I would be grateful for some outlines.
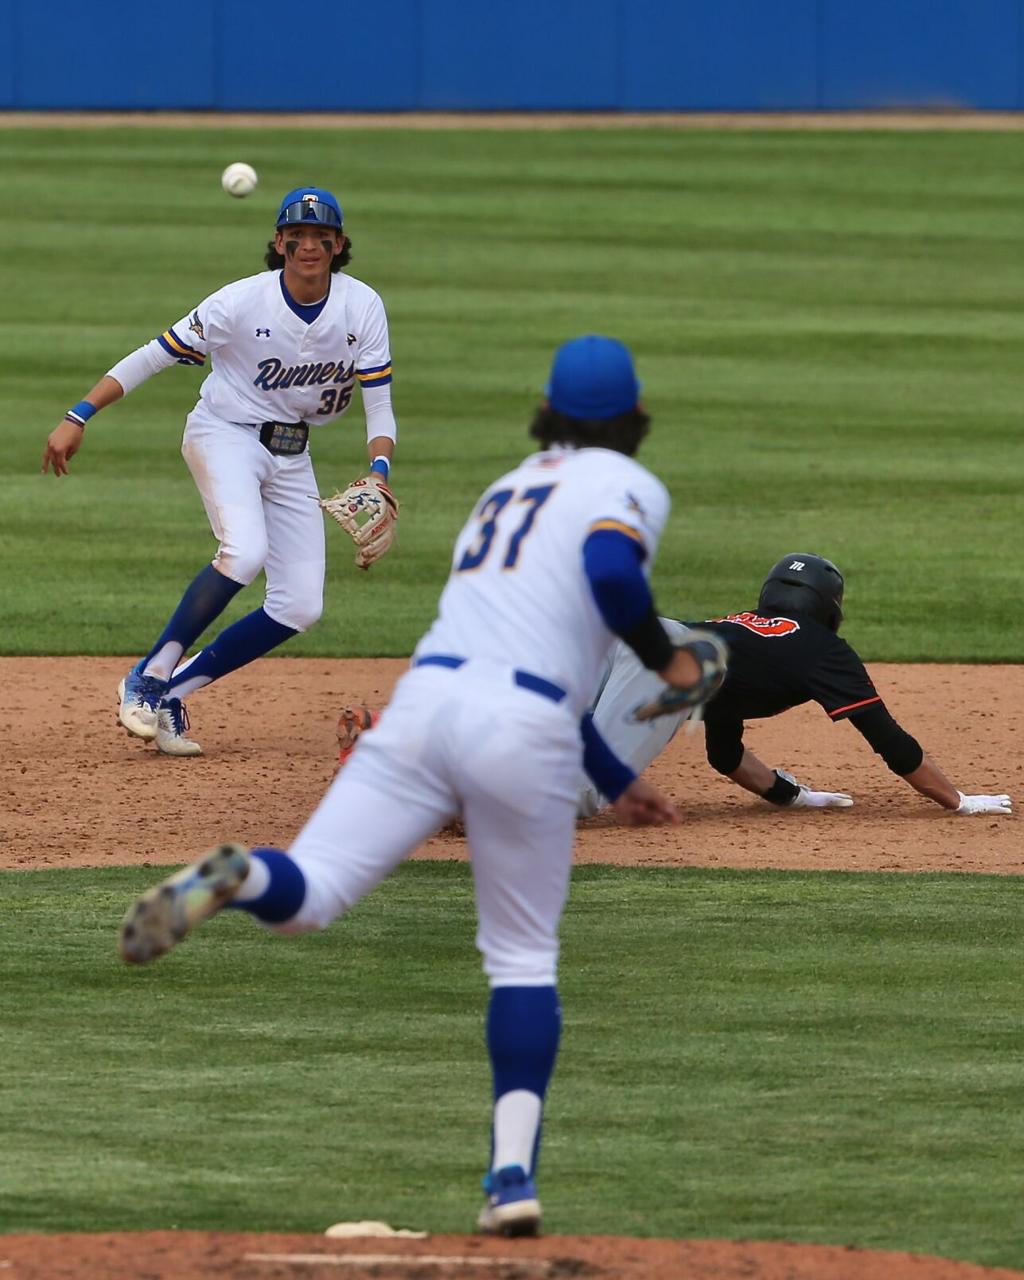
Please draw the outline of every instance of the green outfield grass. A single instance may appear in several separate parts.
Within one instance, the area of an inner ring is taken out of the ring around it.
[[[1020,1106],[1021,920],[1018,885],[1004,877],[722,872],[578,867],[563,930],[564,1043],[549,1102],[540,1185],[551,1232],[804,1240],[917,1251],[1007,1266],[1024,1267],[1018,1179],[1024,1120]],[[458,863],[408,864],[350,916],[319,936],[280,940],[229,911],[153,967],[130,970],[115,958],[115,927],[132,897],[161,874],[154,868],[5,874],[6,918],[0,942],[5,991],[0,1066],[4,1158],[0,1165],[0,1232],[183,1228],[318,1232],[337,1219],[380,1219],[439,1232],[471,1229],[488,1142],[489,1081],[482,1032],[486,990],[473,946],[474,919],[468,867]]]
[[[750,605],[767,566],[789,549],[821,550],[848,570],[848,636],[868,659],[1020,661],[1024,653],[1017,603],[1024,472],[1020,369],[1024,322],[1024,134],[622,131],[308,131],[289,129],[0,130],[8,241],[0,316],[0,550],[5,560],[0,653],[138,653],[146,650],[214,543],[178,450],[182,420],[197,394],[198,371],[169,369],[94,422],[70,480],[38,476],[46,432],[118,357],[162,329],[222,283],[257,270],[281,192],[311,177],[339,191],[356,251],[351,270],[379,288],[390,311],[402,440],[394,484],[404,506],[399,547],[369,575],[359,575],[340,536],[333,539],[327,615],[312,632],[287,646],[289,654],[405,654],[431,618],[454,536],[480,489],[527,450],[526,428],[555,344],[579,331],[610,331],[634,345],[655,429],[642,458],[669,483],[675,506],[654,578],[661,609],[688,618]],[[349,480],[364,458],[359,408],[314,445],[322,489]],[[219,190],[220,168],[239,157],[256,165],[262,184],[250,199],[234,202]],[[256,606],[256,587],[238,598],[230,618]]]

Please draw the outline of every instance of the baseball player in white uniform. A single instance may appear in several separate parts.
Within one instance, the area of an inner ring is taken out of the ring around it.
[[[390,393],[392,374],[388,324],[381,299],[369,286],[339,270],[349,261],[350,247],[338,201],[329,191],[308,186],[291,191],[282,200],[265,261],[271,269],[222,287],[157,337],[116,364],[49,436],[41,469],[64,475],[92,417],[155,373],[174,364],[212,365],[185,425],[182,452],[200,492],[218,547],[215,557],[192,581],[156,643],[119,685],[119,721],[129,732],[173,756],[200,755],[201,745],[188,737],[184,697],[311,627],[322,614],[325,570],[325,536],[308,441],[310,427],[334,421],[348,410],[356,384],[361,388],[371,473],[358,484],[375,493],[388,518],[386,536],[359,551],[356,562],[366,568],[388,548],[397,507],[386,486],[397,434]],[[191,659],[189,648],[242,588],[263,572],[267,581],[263,605],[226,629]]]
[[[535,1175],[542,1106],[559,1042],[560,1010],[556,987],[558,926],[569,883],[580,756],[624,823],[678,822],[678,814],[657,791],[608,754],[585,712],[615,631],[672,685],[706,697],[705,642],[692,633],[685,648],[674,648],[657,619],[646,579],[670,505],[665,487],[631,457],[648,428],[629,351],[613,339],[590,336],[567,342],[555,356],[547,397],[530,430],[543,448],[487,488],[455,543],[452,567],[438,613],[377,725],[361,734],[353,754],[288,852],[223,845],[144,895],[127,913],[119,940],[124,959],[140,964],[163,953],[224,904],[239,907],[286,933],[322,928],[363,898],[425,839],[461,813],[470,851],[479,918],[477,941],[491,989],[486,1031],[493,1076],[493,1145],[480,1230],[505,1234],[536,1234],[540,1221]]]

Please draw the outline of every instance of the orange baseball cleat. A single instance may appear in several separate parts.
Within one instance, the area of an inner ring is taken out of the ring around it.
[[[337,724],[338,755],[335,765],[335,773],[349,759],[361,734],[375,726],[380,717],[380,712],[371,709],[363,703],[343,709]]]

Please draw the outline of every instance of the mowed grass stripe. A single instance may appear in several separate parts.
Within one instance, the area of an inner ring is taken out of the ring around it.
[[[1016,1166],[1024,1132],[1020,1106],[1020,888],[1007,878],[577,868],[563,931],[564,1042],[550,1100],[540,1180],[550,1231],[792,1239],[918,1251],[1000,1265],[1024,1266]],[[2,1231],[186,1228],[316,1231],[339,1219],[379,1219],[441,1231],[470,1230],[487,1145],[488,1075],[482,1028],[486,991],[475,951],[471,879],[464,863],[408,864],[346,919],[313,938],[278,940],[228,912],[163,961],[140,971],[121,966],[114,953],[115,928],[130,899],[159,875],[156,869],[8,873],[1,878],[8,918],[0,943],[5,980],[4,1035],[0,1044],[5,1159],[0,1177]]]
[[[0,167],[13,207],[33,207],[8,266],[0,328],[3,385],[0,552],[19,570],[5,581],[3,653],[139,653],[147,648],[214,543],[177,446],[202,374],[179,367],[161,374],[91,425],[70,481],[37,475],[46,430],[122,354],[162,329],[222,283],[258,270],[278,195],[309,174],[338,188],[356,250],[352,270],[382,292],[391,320],[401,441],[394,481],[404,507],[398,548],[369,575],[359,574],[342,539],[332,538],[326,617],[283,652],[299,655],[407,654],[431,619],[454,537],[480,490],[521,456],[554,345],[575,332],[614,332],[633,344],[655,426],[642,458],[669,483],[675,505],[653,581],[664,611],[690,618],[750,604],[765,568],[790,548],[822,550],[849,571],[848,637],[870,660],[1021,660],[1011,555],[1023,513],[1024,447],[1019,428],[1024,173],[1018,134],[635,131],[302,131],[254,129],[0,130]],[[314,441],[321,488],[346,482],[363,464],[359,411]],[[230,201],[218,187],[223,164],[242,155],[257,167],[262,184],[249,200]],[[38,191],[64,191],[75,173],[75,201],[34,203]],[[257,586],[241,595],[228,619],[257,605]]]

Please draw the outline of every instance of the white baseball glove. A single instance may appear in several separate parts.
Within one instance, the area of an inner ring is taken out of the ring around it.
[[[989,795],[967,795],[957,792],[960,796],[960,804],[954,812],[963,815],[986,814],[1012,814],[1011,798],[1007,794]]]
[[[786,807],[797,808],[805,807],[812,808],[839,808],[850,807],[854,804],[854,800],[849,794],[836,792],[812,790],[803,784],[799,783],[793,775],[783,770],[777,770],[779,775],[800,789],[797,795]]]
[[[354,481],[343,491],[336,491],[329,499],[310,494],[326,513],[346,531],[357,546],[355,562],[359,568],[366,570],[386,553],[393,543],[399,507],[395,498],[385,483],[374,473]]]

